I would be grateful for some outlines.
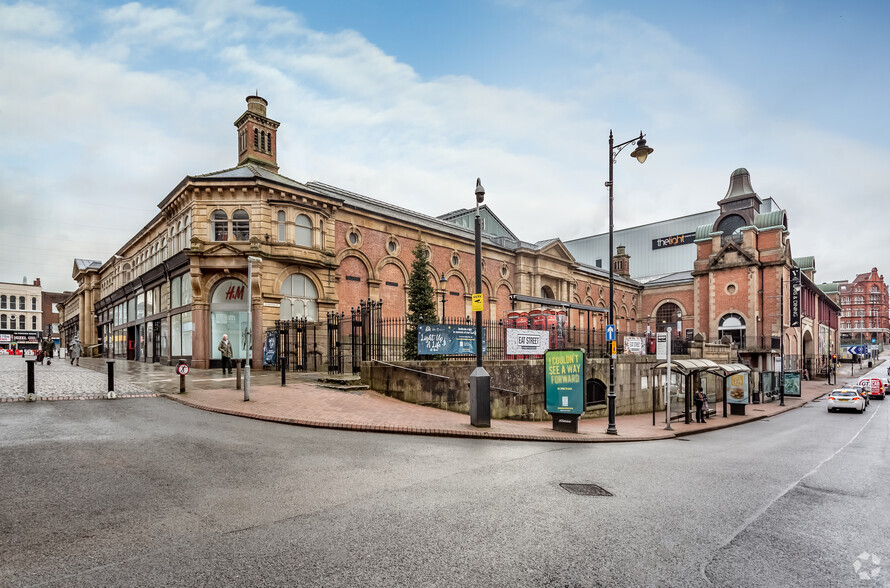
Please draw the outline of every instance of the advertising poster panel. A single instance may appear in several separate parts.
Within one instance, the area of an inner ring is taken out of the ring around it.
[[[546,411],[551,414],[572,414],[579,415],[584,412],[584,355],[582,350],[558,350],[545,352],[545,381]]]
[[[801,378],[800,372],[790,372],[786,371],[784,375],[785,379],[785,386],[784,395],[787,397],[801,397],[801,390],[800,386]]]
[[[506,328],[506,335],[507,355],[544,355],[549,348],[550,340],[550,335],[547,331],[520,329]]]
[[[276,365],[277,361],[277,341],[278,343],[277,333],[270,331],[266,333],[266,337],[263,348],[263,365],[267,366]]]
[[[731,404],[749,404],[748,377],[748,372],[743,372],[730,375],[725,381],[727,402]]]
[[[476,355],[476,327],[472,325],[418,325],[418,355]],[[482,353],[486,353],[487,348],[486,339],[486,330],[483,326],[482,333],[483,346]]]

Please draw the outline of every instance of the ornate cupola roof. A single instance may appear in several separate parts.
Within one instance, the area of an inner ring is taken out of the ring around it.
[[[759,212],[762,201],[753,189],[748,170],[744,168],[738,168],[731,174],[729,187],[723,199],[717,202],[720,208],[720,214],[714,225],[714,229],[727,235],[734,233],[743,227],[751,225]]]
[[[279,168],[277,164],[277,129],[281,123],[268,118],[266,114],[267,101],[259,96],[254,95],[246,97],[247,109],[234,123],[238,131],[238,166],[254,163],[277,173]]]

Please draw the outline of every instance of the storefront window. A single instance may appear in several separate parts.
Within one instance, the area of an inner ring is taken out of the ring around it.
[[[127,301],[127,315],[129,318],[129,320],[136,320],[136,302],[135,298],[132,298]]]
[[[145,315],[148,316],[154,315],[156,311],[154,308],[154,298],[152,289],[145,292]]]
[[[184,306],[192,303],[192,289],[189,274],[184,274],[181,279],[181,304]]]
[[[170,328],[168,319],[165,318],[161,320],[161,357],[170,357],[169,352]]]
[[[227,334],[233,348],[234,358],[246,358],[244,332],[247,326],[247,311],[248,307],[245,284],[238,279],[228,279],[219,283],[214,290],[211,300],[211,327],[210,340],[211,358],[220,360],[221,356],[217,348],[223,334]]]
[[[181,342],[182,334],[182,315],[173,315],[171,318],[171,328],[172,334],[171,338],[172,348],[171,352],[173,357],[182,355],[182,346]]]
[[[136,298],[136,320],[140,320],[145,318],[145,293],[139,293]]]
[[[180,307],[182,304],[181,287],[182,276],[178,276],[173,278],[171,282],[171,309]]]

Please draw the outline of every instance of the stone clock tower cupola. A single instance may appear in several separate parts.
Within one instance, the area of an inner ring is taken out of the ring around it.
[[[266,117],[267,101],[259,96],[254,95],[246,97],[247,109],[234,123],[238,131],[238,165],[244,165],[250,163],[256,164],[277,173],[279,169],[277,163],[277,129],[280,123]]]
[[[723,232],[727,237],[743,227],[752,225],[755,217],[759,212],[762,201],[754,191],[751,184],[749,172],[744,168],[740,168],[731,173],[730,185],[724,198],[718,202],[720,209],[720,214],[714,225],[714,231]]]

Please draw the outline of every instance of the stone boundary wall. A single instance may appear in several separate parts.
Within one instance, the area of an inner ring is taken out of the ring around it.
[[[437,361],[363,362],[361,366],[361,381],[375,391],[408,402],[468,414],[469,410],[469,377],[475,366],[475,358],[467,361]],[[549,420],[550,416],[545,411],[544,360],[489,360],[482,364],[491,376],[491,417],[499,419],[508,418],[534,420]],[[654,373],[652,369],[658,361],[651,355],[642,356],[620,355],[615,362],[616,414],[636,414],[652,412]],[[608,387],[609,371],[609,358],[588,358],[585,365],[585,380],[598,379]],[[708,344],[706,357],[720,363],[729,363],[729,346]],[[606,416],[608,406],[604,403],[587,408],[582,418]],[[677,356],[677,359],[701,356],[704,349],[693,349],[691,356]]]

